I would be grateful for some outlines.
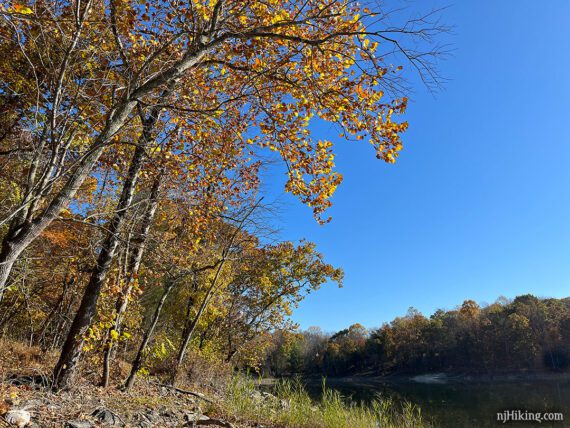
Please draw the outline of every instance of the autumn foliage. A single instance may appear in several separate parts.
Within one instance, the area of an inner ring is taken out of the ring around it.
[[[426,78],[434,78],[425,56],[405,46],[408,39],[430,40],[436,32],[427,18],[410,20],[399,29],[387,24],[384,10],[371,10],[352,1],[310,0],[304,2],[262,1],[167,1],[161,2],[118,0],[0,2],[0,238],[0,328],[47,349],[62,349],[55,371],[55,386],[68,387],[85,357],[102,363],[103,385],[108,385],[116,359],[135,359],[130,381],[153,360],[169,362],[169,377],[175,382],[188,352],[200,351],[240,366],[256,366],[271,330],[289,325],[288,315],[304,296],[329,281],[341,283],[342,272],[326,263],[312,243],[273,242],[267,235],[267,209],[259,195],[263,166],[276,161],[285,166],[284,189],[311,208],[318,222],[328,222],[325,212],[342,177],[335,169],[334,141],[367,139],[380,159],[393,164],[398,156],[407,123],[398,117],[407,109],[401,66],[392,65],[394,59],[405,61]],[[336,134],[328,140],[312,136],[312,123],[330,123]]]

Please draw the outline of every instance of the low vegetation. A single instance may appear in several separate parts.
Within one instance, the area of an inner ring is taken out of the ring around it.
[[[210,367],[195,383],[186,382],[177,387],[166,386],[155,376],[144,376],[129,392],[113,388],[102,388],[94,385],[93,376],[88,367],[82,367],[80,380],[69,391],[52,391],[50,367],[56,355],[43,353],[38,348],[15,342],[9,343],[3,340],[0,344],[1,355],[0,360],[0,397],[0,416],[11,410],[24,409],[29,413],[34,427],[60,427],[65,423],[76,423],[80,426],[94,426],[101,421],[97,416],[106,415],[130,426],[136,426],[145,420],[158,427],[176,427],[193,419],[206,419],[211,426],[234,427],[254,427],[259,426],[336,428],[415,427],[419,428],[428,426],[419,409],[408,403],[397,403],[387,398],[379,398],[368,403],[356,403],[323,385],[322,397],[316,400],[311,397],[298,379],[277,381],[271,388],[271,393],[261,392],[259,381],[246,375],[233,373],[225,367]]]
[[[337,391],[330,389],[323,383],[323,389],[321,398],[315,402],[309,395],[299,380],[279,380],[272,391],[274,395],[259,393],[253,380],[241,377],[232,379],[224,406],[231,414],[240,415],[249,420],[254,420],[278,426],[332,428],[365,428],[381,426],[386,428],[399,427],[424,427],[429,425],[422,417],[420,410],[409,403],[398,404],[387,398],[379,398],[367,403],[355,403],[344,397]]]

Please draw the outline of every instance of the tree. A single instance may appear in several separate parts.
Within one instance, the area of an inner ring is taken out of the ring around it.
[[[530,295],[517,296],[513,301],[502,298],[492,305],[482,307],[469,299],[456,309],[448,311],[439,309],[428,319],[411,307],[405,317],[399,317],[366,335],[366,331],[358,325],[342,330],[331,336],[321,365],[307,365],[308,373],[349,374],[369,369],[381,374],[400,373],[425,373],[445,371],[463,373],[467,371],[489,374],[506,371],[521,370],[525,371],[564,370],[569,366],[570,356],[567,343],[570,305],[567,299],[540,299]],[[272,348],[270,361],[281,361],[272,357],[280,354],[279,349]],[[275,347],[285,347],[279,336],[275,336]]]
[[[89,1],[81,3],[44,2],[2,14],[3,28],[22,68],[3,63],[4,93],[21,97],[16,113],[30,136],[31,156],[21,159],[29,172],[22,184],[21,198],[2,223],[10,223],[0,251],[0,294],[5,290],[10,271],[20,255],[72,201],[76,193],[110,145],[129,144],[141,125],[136,119],[136,110],[165,106],[170,121],[198,125],[204,116],[215,116],[229,109],[250,112],[245,118],[251,136],[246,142],[275,150],[289,167],[286,189],[311,206],[318,217],[330,204],[330,197],[342,178],[335,172],[330,141],[312,141],[307,125],[312,116],[338,124],[346,136],[369,137],[380,158],[392,163],[402,147],[399,135],[408,124],[393,122],[393,116],[406,110],[406,98],[386,98],[383,91],[394,87],[394,70],[383,56],[374,55],[380,43],[390,45],[404,54],[421,71],[430,71],[424,56],[403,49],[403,42],[392,37],[399,31],[383,28],[381,18],[354,3],[335,0],[311,0],[302,4],[248,1],[237,4],[193,2],[189,4],[167,3],[151,8],[149,2],[132,9],[127,3]],[[412,20],[399,34],[431,37],[435,29],[421,20]],[[165,102],[161,95],[170,87],[177,96]],[[21,82],[31,80],[24,91],[20,91]],[[195,134],[201,135],[200,126],[194,127]]]
[[[172,290],[178,280],[191,276],[203,271],[213,271],[213,276],[209,277],[195,316],[186,323],[175,366],[172,375],[172,382],[176,379],[178,368],[184,357],[189,343],[198,323],[208,306],[219,284],[225,264],[239,245],[239,239],[242,239],[243,229],[250,217],[258,206],[260,200],[250,206],[246,206],[245,210],[237,219],[235,225],[220,223],[221,237],[217,243],[221,248],[214,263],[206,266],[197,267],[193,266],[189,269],[176,274],[176,280],[169,280],[165,288],[153,317],[150,328],[146,333],[133,363],[130,374],[126,383],[126,388],[130,389],[134,383],[135,377],[141,367],[143,357],[167,296]]]
[[[227,301],[229,306],[222,323],[223,335],[227,341],[226,353],[228,362],[238,353],[249,346],[252,341],[264,331],[283,330],[288,328],[288,317],[301,300],[327,282],[334,282],[341,286],[343,277],[343,271],[325,262],[323,255],[317,252],[314,244],[304,241],[297,245],[287,242],[255,248],[239,260],[232,268],[237,271],[227,287],[229,297]],[[309,352],[317,350],[312,346]],[[302,352],[307,353],[308,348],[304,348]],[[316,338],[319,332],[313,332]],[[303,338],[307,339],[306,332]]]
[[[148,237],[155,233],[179,236],[178,228],[190,234],[179,251],[197,256],[200,239],[207,236],[206,228],[248,197],[259,185],[260,154],[266,149],[287,166],[286,189],[312,208],[317,221],[327,222],[324,213],[342,176],[335,171],[333,143],[312,138],[309,125],[312,119],[330,122],[348,139],[370,139],[378,158],[393,163],[402,147],[400,135],[408,125],[395,119],[405,111],[407,100],[398,88],[402,78],[400,67],[390,65],[397,51],[427,78],[432,70],[426,56],[406,47],[407,37],[428,39],[441,30],[427,19],[411,20],[398,30],[388,26],[382,16],[351,2],[335,0],[310,0],[302,4],[272,1],[163,3],[90,0],[83,2],[32,2],[2,9],[0,22],[6,52],[14,52],[14,59],[0,59],[0,108],[8,113],[0,119],[0,165],[9,167],[15,174],[0,173],[0,193],[7,198],[0,211],[0,305],[8,287],[22,286],[26,303],[30,297],[25,281],[20,281],[19,263],[26,278],[31,277],[25,255],[66,220],[92,227],[86,242],[96,261],[90,269],[84,256],[81,274],[65,280],[64,292],[77,282],[79,302],[61,297],[53,301],[53,311],[67,310],[69,315],[79,303],[55,370],[55,387],[69,386],[87,337],[93,334],[98,305],[107,307],[101,329],[106,351],[103,383],[107,383],[113,344],[144,260]],[[274,287],[249,286],[251,301],[241,303],[236,295],[227,295],[226,303],[252,311],[247,322],[231,320],[226,331],[250,336],[252,331],[268,328],[269,313],[279,321],[307,290],[338,274],[327,269],[301,284],[299,279],[316,272],[286,272],[289,266],[281,260],[277,265],[282,271],[262,272]],[[179,365],[218,288],[235,274],[222,252],[201,266],[214,266],[198,305],[196,316],[186,324],[178,356]],[[171,289],[197,267],[184,256],[183,277],[161,270],[165,304]],[[113,280],[115,305],[99,299]],[[52,320],[40,329],[44,337]],[[155,266],[165,262],[151,255]],[[22,305],[8,316],[18,316]],[[285,281],[296,277],[297,285]],[[311,256],[322,262],[312,249]],[[310,258],[297,263],[313,263]]]

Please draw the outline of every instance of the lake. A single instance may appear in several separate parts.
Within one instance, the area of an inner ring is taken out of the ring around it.
[[[547,380],[511,381],[506,380],[496,381],[460,381],[435,379],[430,382],[418,382],[407,379],[391,380],[370,380],[359,378],[341,379],[327,379],[326,383],[328,387],[338,390],[346,397],[350,397],[357,402],[367,402],[379,396],[388,396],[399,402],[406,400],[419,406],[423,416],[438,426],[447,427],[485,427],[502,426],[517,427],[522,426],[561,427],[570,426],[570,380],[566,378],[551,378]],[[503,424],[497,421],[497,413],[505,410],[519,410],[531,412],[561,412],[569,420],[565,422],[510,422]],[[321,394],[321,383],[317,380],[305,381],[307,390],[316,398]]]

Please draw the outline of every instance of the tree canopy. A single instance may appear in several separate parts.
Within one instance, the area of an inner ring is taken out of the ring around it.
[[[279,161],[286,169],[284,190],[298,197],[322,224],[330,219],[324,214],[342,177],[335,169],[333,140],[313,137],[311,123],[329,122],[345,140],[369,140],[378,158],[392,164],[403,146],[401,136],[409,124],[401,118],[408,103],[402,64],[416,70],[427,84],[440,83],[431,59],[437,54],[432,38],[444,30],[430,14],[406,20],[396,27],[382,4],[365,6],[349,0],[267,1],[132,1],[128,0],[30,1],[0,5],[1,56],[0,61],[0,236],[0,303],[6,309],[1,322],[6,326],[24,310],[36,313],[42,323],[30,322],[31,335],[43,346],[62,347],[55,371],[56,386],[68,387],[82,357],[100,340],[103,350],[103,385],[108,383],[110,366],[128,324],[142,328],[136,366],[141,365],[173,295],[187,299],[186,321],[177,324],[182,330],[176,367],[180,365],[197,332],[205,330],[203,341],[214,332],[210,324],[220,319],[208,312],[215,309],[228,316],[217,327],[224,329],[227,359],[240,351],[229,342],[233,334],[247,341],[254,332],[267,331],[282,323],[301,297],[329,280],[341,282],[341,271],[325,263],[310,242],[267,244],[250,228],[259,207],[260,170],[267,158]],[[32,310],[31,297],[47,301]],[[236,249],[236,242],[250,243]],[[136,316],[129,313],[136,303]]]

